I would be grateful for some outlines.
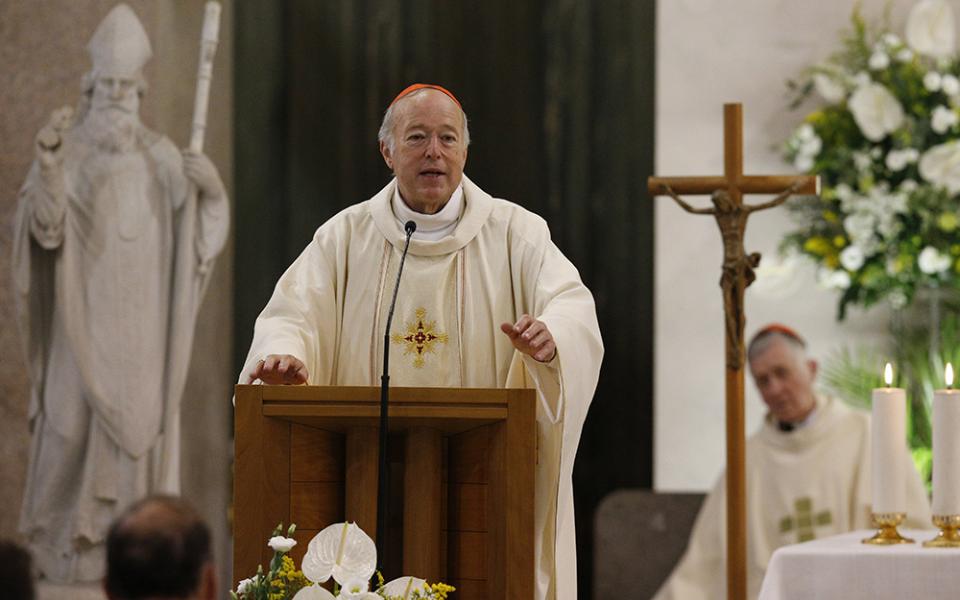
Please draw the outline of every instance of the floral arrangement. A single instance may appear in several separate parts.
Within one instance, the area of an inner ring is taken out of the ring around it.
[[[929,287],[960,289],[960,138],[960,56],[956,55],[954,14],[945,0],[921,0],[910,10],[903,39],[887,27],[869,27],[856,8],[841,51],[806,71],[803,79],[789,84],[795,96],[794,108],[816,91],[826,104],[806,117],[785,143],[784,156],[800,171],[821,175],[822,193],[819,199],[803,198],[789,204],[800,227],[786,236],[781,249],[798,251],[818,263],[820,283],[841,292],[838,318],[843,318],[849,305],[869,306],[884,299],[897,309],[911,304],[917,291]]]
[[[296,569],[292,559],[286,554],[298,543],[291,537],[295,531],[295,525],[290,525],[286,536],[281,535],[283,528],[281,522],[274,531],[267,545],[275,551],[266,575],[261,565],[255,575],[238,583],[237,590],[231,592],[232,600],[445,600],[456,588],[442,583],[429,584],[424,580],[407,576],[385,583],[379,572],[375,572],[377,557],[375,543],[354,523],[339,523],[326,527],[310,541],[300,570]],[[320,585],[333,579],[333,593]],[[375,573],[377,580],[375,589],[370,591],[370,582]]]

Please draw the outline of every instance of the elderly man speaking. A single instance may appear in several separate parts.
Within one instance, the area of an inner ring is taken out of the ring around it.
[[[576,598],[575,538],[571,473],[582,426],[596,386],[603,351],[593,299],[576,270],[552,242],[545,221],[515,204],[489,196],[463,174],[469,141],[466,115],[454,95],[438,85],[414,84],[400,93],[387,109],[379,135],[381,155],[396,177],[371,199],[347,208],[319,227],[309,245],[284,274],[258,320],[241,381],[274,384],[373,385],[378,382],[383,349],[380,342],[405,241],[404,223],[416,222],[398,297],[391,343],[403,352],[390,373],[395,383],[405,386],[489,387],[536,387],[539,457],[536,472],[536,596],[537,600]],[[423,343],[414,344],[405,339],[409,329],[422,334]]]

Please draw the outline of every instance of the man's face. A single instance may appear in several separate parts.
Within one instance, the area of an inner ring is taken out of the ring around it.
[[[797,422],[806,417],[815,404],[813,387],[817,366],[815,361],[803,358],[802,353],[783,339],[777,338],[772,340],[767,348],[750,361],[750,369],[759,392],[773,417],[782,422]]]
[[[467,155],[467,147],[463,135],[463,117],[460,108],[448,97],[440,91],[428,89],[398,101],[393,131],[394,145],[392,149],[382,142],[380,148],[386,163],[397,177],[402,197],[411,208],[422,213],[433,214],[442,208],[460,183]]]
[[[136,115],[138,111],[140,98],[136,79],[126,77],[108,76],[98,76],[94,86],[91,105],[93,109],[99,111],[114,110],[131,115]]]

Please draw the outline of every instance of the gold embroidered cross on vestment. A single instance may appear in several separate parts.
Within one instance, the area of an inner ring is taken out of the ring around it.
[[[414,354],[413,367],[422,368],[425,363],[424,354],[429,353],[436,353],[435,344],[445,344],[449,341],[446,333],[435,332],[436,321],[426,321],[426,309],[418,308],[415,312],[415,319],[412,323],[408,323],[404,334],[392,333],[391,338],[392,343],[405,345],[404,355]]]

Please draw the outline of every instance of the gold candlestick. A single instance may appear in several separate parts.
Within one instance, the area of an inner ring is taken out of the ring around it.
[[[872,513],[871,518],[873,526],[878,528],[877,532],[874,536],[862,540],[862,543],[876,545],[889,545],[907,543],[914,543],[914,540],[901,536],[897,528],[905,519],[906,513]]]
[[[923,542],[923,547],[942,548],[956,548],[960,547],[960,520],[960,515],[955,514],[953,515],[935,515],[931,518],[933,523],[939,530],[938,535],[933,539]]]

